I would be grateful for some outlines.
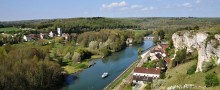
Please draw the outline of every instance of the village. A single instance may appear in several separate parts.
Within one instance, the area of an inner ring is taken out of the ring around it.
[[[135,68],[132,75],[133,75],[132,81],[133,89],[134,90],[142,90],[147,84],[152,83],[155,79],[164,78],[164,75],[171,60],[168,56],[166,50],[169,47],[167,42],[165,41],[163,42],[160,43],[162,44],[158,44],[151,49],[148,54],[145,54],[145,56],[142,56],[143,62],[141,66],[139,67],[140,66],[135,67]],[[145,58],[146,57],[148,58]]]
[[[165,73],[171,60],[168,56],[168,52],[165,50],[169,48],[168,42],[164,40],[159,43],[158,43],[154,46],[148,50],[142,53],[141,56],[142,57],[138,64],[136,66],[130,74],[118,85],[113,89],[118,90],[122,88],[124,84],[128,84],[131,83],[132,89],[135,90],[142,90],[146,89],[146,86],[152,84],[154,80],[161,79],[165,78]],[[150,36],[144,38],[146,39],[144,40],[148,39],[152,40],[153,39],[158,39],[158,38]]]
[[[2,33],[0,34],[0,38],[2,42],[0,42],[0,45],[6,43],[14,44],[22,42],[29,42],[41,40],[42,41],[41,45],[44,45],[54,42],[53,38],[54,40],[54,37],[56,41],[56,38],[61,39],[63,41],[69,40],[71,37],[71,35],[67,33],[63,33],[61,29],[62,28],[57,28],[57,30],[55,30],[48,32],[38,33],[34,32],[37,30],[26,28],[22,28],[20,29],[24,32],[15,33],[11,34],[13,33]]]

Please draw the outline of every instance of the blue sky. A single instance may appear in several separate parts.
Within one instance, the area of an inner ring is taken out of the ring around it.
[[[186,17],[190,16],[197,17],[220,17],[220,0],[0,0],[0,21],[24,20],[37,19],[46,19],[63,18],[86,17],[98,17],[96,16],[105,17]]]

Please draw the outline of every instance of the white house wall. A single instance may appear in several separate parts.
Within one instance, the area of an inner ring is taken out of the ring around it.
[[[159,77],[159,75],[157,74],[151,74],[139,73],[133,73],[133,75],[137,76],[141,76],[154,77]]]

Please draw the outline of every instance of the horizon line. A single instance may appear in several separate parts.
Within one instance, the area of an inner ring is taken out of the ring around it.
[[[157,16],[145,17],[137,17],[139,16],[135,17],[125,17],[127,16],[123,17],[108,17],[96,16],[92,16],[90,17],[68,17],[64,18],[66,17],[62,18],[46,18],[42,19],[44,18],[40,19],[41,18],[37,19],[25,19],[11,20],[3,20],[1,21],[0,19],[0,22],[15,22],[26,21],[30,21],[34,20],[32,21],[43,20],[48,20],[63,19],[70,19],[85,18],[94,18],[98,17],[103,18],[123,18],[121,19],[126,18],[220,18],[220,17],[218,17],[212,16],[214,17],[210,16],[212,17],[208,16],[210,17],[201,16],[197,17],[193,16],[160,16],[162,17]]]

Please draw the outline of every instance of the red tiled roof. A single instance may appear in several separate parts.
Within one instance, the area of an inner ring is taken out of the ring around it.
[[[167,44],[161,44],[161,46],[163,49],[164,50],[165,50],[170,46]]]
[[[167,63],[170,63],[171,59],[168,57],[164,59]]]
[[[141,73],[154,74],[160,74],[160,69],[156,68],[148,68],[140,67],[136,67],[134,70],[135,73]]]

